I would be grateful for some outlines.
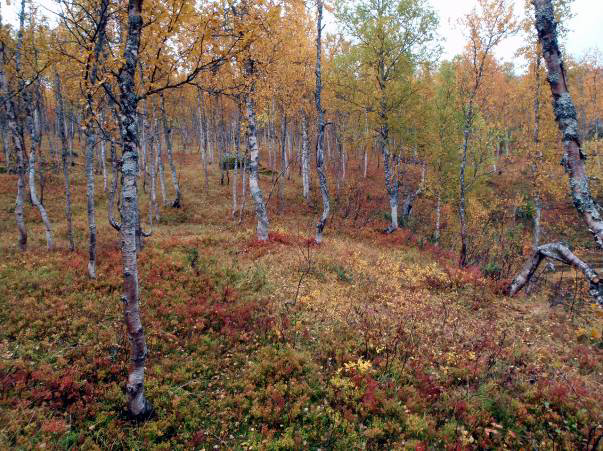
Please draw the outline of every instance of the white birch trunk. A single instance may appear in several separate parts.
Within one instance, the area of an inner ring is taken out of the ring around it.
[[[128,411],[133,418],[144,419],[152,413],[152,408],[144,396],[144,375],[147,352],[145,337],[140,315],[137,255],[137,235],[140,223],[139,217],[137,181],[138,163],[137,147],[138,141],[136,122],[137,98],[135,94],[135,75],[138,62],[138,53],[143,22],[141,16],[143,0],[129,0],[128,17],[128,32],[124,52],[124,65],[120,71],[119,84],[121,95],[120,133],[123,147],[121,171],[122,187],[120,211],[124,283],[124,294],[122,298],[124,306],[124,317],[130,345],[130,358],[131,362],[126,389],[128,401]]]
[[[15,205],[15,216],[19,235],[18,243],[20,251],[25,251],[27,243],[27,233],[25,225],[24,204],[25,180],[25,163],[24,158],[25,148],[24,130],[23,123],[20,119],[19,115],[22,109],[23,100],[22,95],[24,88],[24,82],[21,73],[20,58],[23,45],[23,34],[25,10],[25,0],[21,0],[21,9],[19,17],[20,21],[20,26],[17,37],[17,43],[15,51],[15,70],[19,79],[19,92],[15,94],[15,99],[9,97],[7,104],[9,116],[9,124],[13,137],[13,143],[16,151],[17,189],[17,193]],[[5,92],[8,96],[8,91],[5,78]],[[4,46],[2,43],[2,48],[4,51]]]
[[[29,182],[30,194],[33,205],[38,209],[44,225],[48,250],[52,250],[54,246],[53,241],[52,227],[45,208],[40,201],[37,194],[35,180],[36,154],[39,150],[40,139],[39,134],[39,121],[38,110],[34,108],[31,126],[32,146],[30,151],[29,160]]]
[[[85,132],[86,138],[86,188],[87,212],[89,235],[89,250],[88,273],[90,278],[96,278],[96,244],[97,238],[96,229],[95,206],[94,154],[96,137],[92,124],[90,122],[86,124]]]
[[[235,160],[233,173],[232,194],[232,216],[234,219],[238,210],[237,198],[238,194],[238,178],[240,155],[240,134],[241,120],[240,105],[237,115],[237,119],[233,125],[234,138],[236,151],[235,156]]]
[[[306,201],[309,201],[310,187],[309,168],[310,164],[309,157],[309,150],[308,127],[308,119],[306,111],[302,111],[302,144],[301,165],[303,185],[303,196]]]
[[[108,177],[106,165],[106,141],[103,136],[100,143],[100,157],[102,169],[103,181],[103,190],[106,194],[108,187]],[[104,126],[104,113],[101,109],[100,120],[101,126]]]
[[[268,241],[268,236],[269,222],[262,192],[259,185],[259,150],[257,142],[257,134],[255,110],[253,96],[255,91],[253,81],[250,90],[245,99],[246,105],[247,133],[248,147],[250,154],[250,166],[249,183],[250,191],[255,203],[257,222],[257,238],[261,241]],[[245,64],[245,76],[251,79],[254,75],[254,62],[249,58]]]
[[[161,107],[162,119],[167,151],[168,161],[171,173],[172,182],[176,193],[175,198],[171,205],[174,208],[181,208],[181,195],[179,183],[173,156],[173,149],[171,136],[172,132],[171,126],[168,120],[165,108],[165,102],[163,94],[160,95],[161,101]]]
[[[157,164],[159,173],[160,191],[161,191],[162,203],[166,207],[168,204],[167,195],[165,182],[164,163],[162,144],[159,122],[158,118],[155,117],[155,125],[154,129],[157,140],[157,147],[158,151],[157,156]],[[154,117],[155,115],[155,105],[154,107]]]
[[[279,184],[278,193],[278,213],[281,214],[284,212],[285,204],[285,199],[284,195],[285,187],[285,182],[287,170],[287,141],[286,137],[287,133],[287,116],[283,112],[281,119],[281,130],[280,149],[281,147],[280,164]]]
[[[71,196],[71,187],[69,171],[69,145],[66,133],[66,127],[64,113],[64,105],[62,95],[62,91],[60,78],[58,72],[55,72],[55,95],[57,106],[57,127],[61,143],[62,150],[61,154],[65,187],[65,209],[67,225],[67,237],[70,251],[75,251],[75,245],[73,235],[72,217]]]
[[[203,92],[199,90],[198,95],[198,105],[199,125],[198,123],[200,137],[199,142],[200,150],[199,148],[201,162],[204,174],[205,194],[208,195],[209,189],[208,164],[208,136],[207,123],[204,105],[204,97]]]
[[[439,192],[437,196],[436,209],[436,224],[434,236],[434,242],[437,244],[435,245],[439,244],[440,237],[441,221],[441,195]]]
[[[316,164],[323,204],[323,211],[319,221],[316,227],[316,236],[315,240],[318,244],[322,242],[324,229],[330,212],[330,205],[327,182],[324,166],[324,150],[323,150],[325,134],[325,129],[324,110],[321,103],[322,86],[321,69],[322,43],[322,27],[323,5],[322,0],[317,0],[317,26],[316,49],[316,62],[315,73],[316,77],[315,98],[316,109],[318,114],[318,118],[317,122],[318,134],[316,148]]]

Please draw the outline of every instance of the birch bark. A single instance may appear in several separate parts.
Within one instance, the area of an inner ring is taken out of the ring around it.
[[[46,210],[39,199],[36,189],[35,177],[36,169],[36,155],[39,151],[40,138],[39,131],[39,118],[37,108],[33,112],[33,117],[30,123],[30,128],[32,140],[32,147],[29,156],[29,182],[30,194],[33,205],[38,209],[44,225],[48,250],[52,250],[54,246],[52,229],[50,221]]]
[[[20,251],[25,251],[27,243],[27,233],[25,225],[24,204],[25,180],[25,164],[24,159],[25,145],[23,121],[21,120],[22,108],[22,96],[24,89],[24,82],[21,76],[21,52],[23,45],[23,33],[25,13],[25,0],[21,0],[20,23],[20,27],[17,36],[17,44],[15,50],[15,71],[19,79],[18,88],[14,101],[11,97],[8,102],[9,124],[13,137],[13,142],[16,152],[17,189],[17,193],[15,205],[15,212],[16,222],[19,234],[18,243]],[[8,94],[8,90],[4,91]]]
[[[58,72],[55,72],[55,96],[57,107],[57,127],[61,145],[61,152],[63,172],[65,188],[65,210],[67,225],[67,237],[70,251],[75,251],[75,245],[73,235],[71,196],[71,187],[69,169],[69,145],[66,133],[66,128],[64,112],[64,104],[62,94],[61,80]]]
[[[309,199],[309,191],[310,187],[309,170],[310,163],[309,158],[309,149],[308,126],[308,116],[306,112],[302,110],[302,154],[301,156],[302,162],[301,166],[303,183],[303,196],[306,201],[310,200]]]
[[[321,68],[323,4],[322,0],[317,0],[317,26],[316,49],[316,63],[315,72],[316,78],[315,97],[315,101],[318,118],[317,123],[318,132],[316,148],[316,164],[319,182],[323,205],[323,211],[316,227],[316,242],[321,243],[323,238],[323,234],[330,211],[330,205],[327,181],[324,165],[324,145],[325,125],[324,112],[321,101],[322,87]]]
[[[253,96],[255,92],[255,82],[253,81],[254,71],[254,62],[249,57],[245,62],[245,76],[250,82],[250,87],[245,99],[246,108],[247,134],[248,147],[250,155],[250,163],[249,184],[250,192],[254,200],[257,220],[257,238],[261,241],[268,241],[268,236],[269,222],[262,192],[259,183],[259,149],[257,139],[257,132],[255,106]]]
[[[181,193],[176,168],[173,157],[172,133],[172,129],[168,119],[165,107],[165,99],[163,93],[160,94],[161,102],[161,110],[162,120],[167,151],[168,161],[171,173],[172,181],[174,188],[176,192],[174,201],[171,203],[172,208],[181,208]]]
[[[120,102],[120,132],[123,146],[121,171],[122,183],[120,213],[124,284],[124,294],[122,298],[124,306],[124,317],[130,344],[130,358],[131,362],[126,389],[129,413],[134,418],[146,418],[154,411],[144,396],[144,374],[147,349],[144,332],[140,316],[138,271],[136,238],[139,226],[138,191],[137,187],[138,155],[137,103],[138,99],[135,88],[135,75],[138,64],[140,39],[143,24],[142,11],[143,0],[129,0],[128,9],[128,31],[124,51],[124,63],[119,74]]]

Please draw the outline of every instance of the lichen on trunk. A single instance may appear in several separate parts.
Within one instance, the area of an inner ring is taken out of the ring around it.
[[[147,353],[147,349],[140,314],[138,269],[136,236],[139,229],[139,216],[137,183],[138,163],[138,152],[137,106],[138,98],[135,88],[135,75],[138,64],[138,55],[143,22],[141,17],[143,0],[129,0],[128,13],[128,33],[124,53],[124,64],[119,74],[120,101],[120,132],[123,145],[121,171],[122,183],[120,213],[121,219],[121,244],[123,264],[124,292],[122,299],[124,307],[124,318],[130,345],[130,367],[126,389],[129,413],[133,419],[142,419],[147,417],[154,411],[144,396],[144,369]]]

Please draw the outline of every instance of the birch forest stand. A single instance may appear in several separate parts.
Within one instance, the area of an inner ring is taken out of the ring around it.
[[[603,170],[603,56],[571,57],[560,52],[575,2],[536,0],[513,12],[511,0],[478,0],[459,25],[468,38],[461,54],[447,62],[439,53],[437,2],[424,0],[246,0],[205,2],[144,0],[56,2],[57,22],[42,20],[43,3],[18,0],[16,23],[0,24],[0,449],[388,450],[571,449],[598,451],[603,445]],[[513,34],[520,34],[527,68],[522,73],[498,58],[497,46]]]

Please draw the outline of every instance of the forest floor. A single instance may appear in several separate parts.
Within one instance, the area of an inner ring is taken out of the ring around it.
[[[183,209],[162,208],[160,220],[139,256],[142,314],[149,350],[146,375],[146,395],[155,408],[155,417],[141,424],[131,424],[123,414],[128,352],[121,307],[122,271],[118,235],[108,224],[102,177],[97,177],[98,279],[87,279],[85,187],[81,165],[75,170],[74,223],[77,252],[66,251],[62,177],[50,174],[43,196],[54,226],[57,251],[47,252],[40,218],[30,205],[26,208],[30,250],[17,253],[14,217],[15,175],[0,175],[0,448],[93,449],[490,449],[596,449],[603,433],[603,352],[601,312],[586,303],[551,308],[544,293],[510,299],[502,295],[501,285],[483,277],[477,269],[457,270],[454,257],[415,239],[407,228],[386,236],[374,227],[359,228],[340,222],[328,225],[322,245],[312,242],[318,209],[303,206],[298,180],[288,182],[286,210],[277,216],[273,194],[270,205],[271,233],[269,243],[257,243],[251,201],[241,225],[230,216],[230,186],[219,184],[219,174],[211,173],[210,193],[205,193],[197,156],[178,156],[183,196]],[[143,190],[142,217],[146,219],[147,197]],[[264,190],[270,191],[269,176],[264,178]]]

